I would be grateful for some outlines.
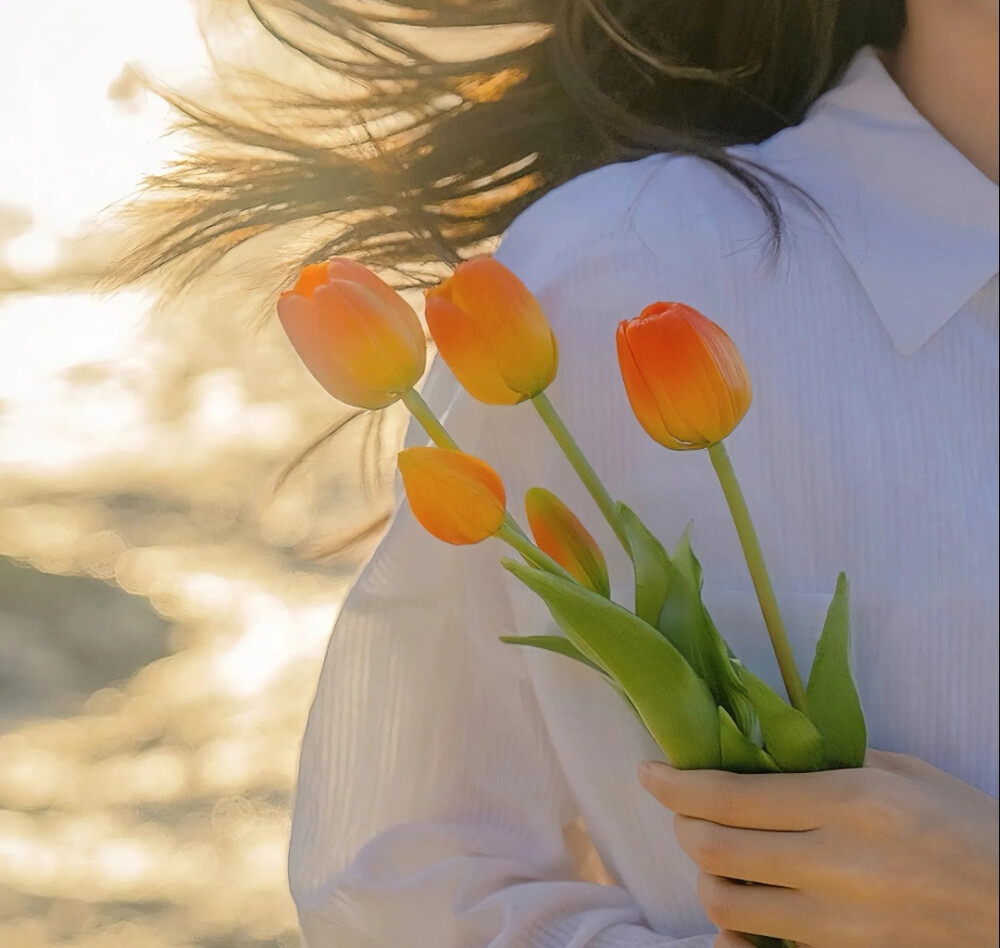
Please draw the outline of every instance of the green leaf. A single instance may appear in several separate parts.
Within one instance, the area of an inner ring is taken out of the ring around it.
[[[749,697],[757,713],[763,735],[765,749],[777,765],[785,772],[805,772],[824,769],[824,745],[822,736],[807,716],[789,705],[764,682],[742,666],[739,670]]]
[[[702,606],[704,628],[698,641],[700,662],[704,670],[704,677],[719,705],[727,709],[746,737],[761,741],[761,732],[757,715],[741,678],[738,664],[732,656],[728,646],[718,631],[706,609]]]
[[[676,649],[652,627],[617,604],[588,589],[523,563],[505,559],[503,566],[540,596],[565,635],[584,655],[591,656],[617,681],[633,705],[649,732],[674,765],[683,768],[712,768],[721,765],[717,706],[709,690]]]
[[[700,565],[690,549],[690,526],[684,533],[673,555],[668,558],[667,592],[656,625],[697,671],[704,676],[698,640],[704,629],[704,609],[701,602],[701,589],[702,581]]]
[[[736,658],[730,658],[730,668],[733,678],[727,680],[727,686],[728,709],[743,734],[754,744],[760,748],[763,744],[763,736],[758,716],[742,679],[740,670],[743,666]]]
[[[669,573],[671,568],[670,558],[662,544],[646,527],[635,513],[620,501],[615,505],[629,542],[635,570],[635,613],[644,621],[655,628],[667,595]]]
[[[658,621],[659,629],[681,652],[710,689],[718,705],[726,708],[745,736],[759,737],[759,728],[755,713],[738,672],[734,666],[732,652],[716,627],[702,601],[702,569],[690,545],[690,526],[684,533],[673,555],[669,558],[667,595]]]
[[[738,773],[760,773],[777,772],[779,769],[768,753],[752,742],[738,727],[726,710],[720,706],[719,710],[720,724],[720,742],[722,754],[722,765],[725,770]]]
[[[834,769],[863,766],[867,741],[866,723],[858,694],[850,670],[850,623],[848,582],[845,574],[841,572],[827,615],[812,666],[806,692],[809,717],[825,740],[827,766]]]
[[[513,636],[500,636],[500,641],[511,644],[534,647],[563,655],[582,663],[604,675],[606,674],[601,668],[582,653],[565,637],[553,635],[551,636],[529,636],[525,637]]]
[[[796,943],[788,940],[768,936],[750,935],[746,935],[745,938],[754,948],[797,948]]]

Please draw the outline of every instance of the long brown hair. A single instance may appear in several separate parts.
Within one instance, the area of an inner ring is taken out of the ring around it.
[[[727,155],[726,146],[759,141],[801,120],[812,102],[835,82],[854,53],[864,45],[892,48],[899,38],[905,19],[904,0],[450,0],[244,0],[260,26],[282,44],[337,78],[335,88],[321,91],[283,85],[254,102],[212,108],[162,89],[200,139],[202,146],[150,181],[140,206],[150,238],[120,264],[119,280],[126,282],[160,271],[184,280],[205,271],[231,248],[275,228],[313,222],[318,236],[296,263],[344,254],[396,271],[404,285],[426,282],[432,261],[453,262],[503,232],[518,213],[548,190],[594,167],[660,152],[692,153],[724,169],[756,197],[776,238],[782,226],[767,173]]]

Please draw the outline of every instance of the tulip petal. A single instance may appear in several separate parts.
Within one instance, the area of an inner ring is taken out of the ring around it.
[[[719,412],[715,426],[709,425],[713,442],[721,440],[740,422],[750,404],[752,395],[749,376],[744,363],[730,337],[722,328],[699,312],[682,304],[672,304],[673,310],[683,314],[682,326],[697,336],[698,344],[703,350],[700,362],[704,370],[704,397],[715,405]]]
[[[380,409],[396,400],[396,394],[362,384],[342,362],[333,343],[329,329],[316,318],[315,308],[311,300],[297,294],[285,294],[278,300],[277,310],[283,329],[308,370],[327,391],[344,403],[367,409]]]
[[[644,367],[643,377],[659,408],[666,427],[675,439],[687,445],[705,446],[710,442],[699,426],[689,420],[689,415],[698,416],[700,410],[702,425],[709,413],[716,414],[710,388],[703,376],[702,351],[693,334],[684,333],[680,326],[672,323],[664,329],[651,319],[629,325],[627,332],[631,350]]]
[[[503,524],[506,514],[506,499],[503,484],[496,472],[482,460],[459,451],[429,447],[415,447],[399,452],[397,463],[411,510],[419,523],[431,534],[441,540],[453,544],[474,544],[494,535]]]
[[[418,342],[397,310],[384,303],[377,294],[362,285],[340,280],[334,280],[314,291],[313,301],[320,321],[332,329],[328,357],[336,359],[348,371],[372,387],[394,392],[402,392],[412,387],[419,379],[425,369],[425,350],[422,333]],[[413,320],[419,326],[414,313]]]
[[[718,411],[717,421],[712,428],[713,441],[722,440],[718,433],[723,431],[727,434],[739,423],[750,404],[750,383],[746,368],[732,341],[722,328],[696,311],[691,309],[685,324],[690,332],[695,334],[704,350],[702,362],[707,397],[711,398]]]
[[[543,488],[535,487],[528,491],[525,498],[525,510],[531,532],[538,547],[558,563],[582,584],[604,596],[610,596],[610,585],[605,557],[593,537],[568,507],[555,495]]]
[[[545,389],[555,377],[558,363],[557,345],[549,324],[535,297],[515,274],[493,258],[483,256],[462,263],[450,281],[451,287],[450,298],[460,309],[472,315],[482,327],[500,371],[508,386],[525,397],[530,397]]]
[[[291,292],[310,300],[316,288],[327,282],[327,262],[308,264],[300,271],[295,284]]]
[[[416,344],[423,345],[426,341],[421,327],[413,309],[398,293],[368,268],[348,258],[336,257],[327,261],[327,281],[342,280],[363,286],[375,293],[382,301],[394,309],[401,317],[400,328],[409,333]]]
[[[660,302],[647,306],[637,318],[622,323],[619,329],[619,358],[627,390],[637,416],[650,435],[668,447],[694,449],[707,447],[724,439],[740,421],[748,408],[752,397],[748,373],[738,351],[724,330],[692,308],[680,303]]]
[[[444,294],[432,291],[426,297],[425,319],[440,354],[460,383],[474,398],[487,404],[510,405],[524,400],[524,396],[507,385],[495,359],[493,347],[485,336],[482,325],[457,306]]]
[[[661,412],[661,408],[638,365],[632,350],[627,329],[628,324],[624,322],[618,327],[617,342],[620,370],[625,384],[626,392],[634,414],[651,438],[666,447],[676,450],[684,450],[689,446],[673,436]]]
[[[367,409],[378,409],[391,404],[418,381],[426,365],[426,341],[419,320],[411,307],[375,274],[353,261],[336,258],[325,263],[308,265],[302,271],[293,290],[280,295],[277,307],[280,322],[301,359],[320,384],[341,401]]]

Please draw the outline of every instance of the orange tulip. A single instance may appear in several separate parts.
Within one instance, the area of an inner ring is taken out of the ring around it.
[[[751,383],[743,360],[729,336],[716,324],[691,307],[679,303],[659,302],[648,307],[637,317],[620,323],[617,334],[619,364],[631,406],[640,423],[652,438],[668,448],[679,450],[706,448],[721,441],[730,434],[748,410],[752,397]]]
[[[407,498],[415,518],[430,533],[442,541],[457,545],[478,543],[495,534],[503,524],[506,516],[506,497],[503,484],[498,474],[482,460],[459,451],[432,447],[412,447],[399,452],[397,462]]]
[[[610,585],[605,557],[593,537],[568,507],[551,492],[536,486],[528,491],[525,498],[525,512],[536,545],[566,570],[583,585],[606,597],[610,597]]]
[[[368,269],[348,259],[334,258],[327,262],[305,266],[292,290],[281,294],[277,306],[280,322],[302,361],[321,385],[338,400],[364,409],[380,409],[395,401],[421,378],[426,364],[426,339],[415,312],[399,295]]]
[[[557,343],[545,316],[534,296],[511,271],[490,257],[479,257],[460,264],[452,276],[426,294],[426,318],[429,330],[441,355],[461,384],[475,398],[488,404],[515,404],[541,393],[555,379],[558,363]]]

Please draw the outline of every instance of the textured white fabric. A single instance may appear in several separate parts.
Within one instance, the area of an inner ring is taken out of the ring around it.
[[[728,445],[754,516],[801,666],[807,666],[839,569],[851,576],[857,676],[875,747],[914,753],[996,796],[998,752],[997,646],[998,484],[997,190],[915,112],[869,50],[800,125],[741,153],[804,188],[822,210],[781,187],[787,234],[779,257],[768,257],[766,224],[758,207],[720,172],[692,158],[660,156],[594,171],[544,197],[513,225],[498,254],[538,294],[561,342],[561,368],[551,396],[614,495],[626,499],[670,546],[692,518],[711,611],[740,657],[775,685],[778,676],[726,507],[704,452],[673,454],[650,442],[629,412],[612,344],[616,324],[657,299],[686,301],[721,323],[737,341],[754,379],[756,400]],[[459,550],[425,536],[404,507],[358,580],[339,617],[305,736],[290,858],[292,888],[310,948],[709,948],[714,932],[695,899],[695,872],[673,837],[671,818],[636,783],[635,765],[658,752],[619,697],[586,669],[559,657],[500,644],[498,634],[541,634],[551,627],[546,612],[499,568],[500,541]],[[612,536],[527,405],[494,409],[471,403],[438,365],[424,392],[463,447],[492,461],[505,476],[515,514],[525,487],[538,482],[554,488],[592,527],[612,561],[616,598],[630,602],[628,572]],[[563,830],[582,818],[614,886],[578,879]]]

